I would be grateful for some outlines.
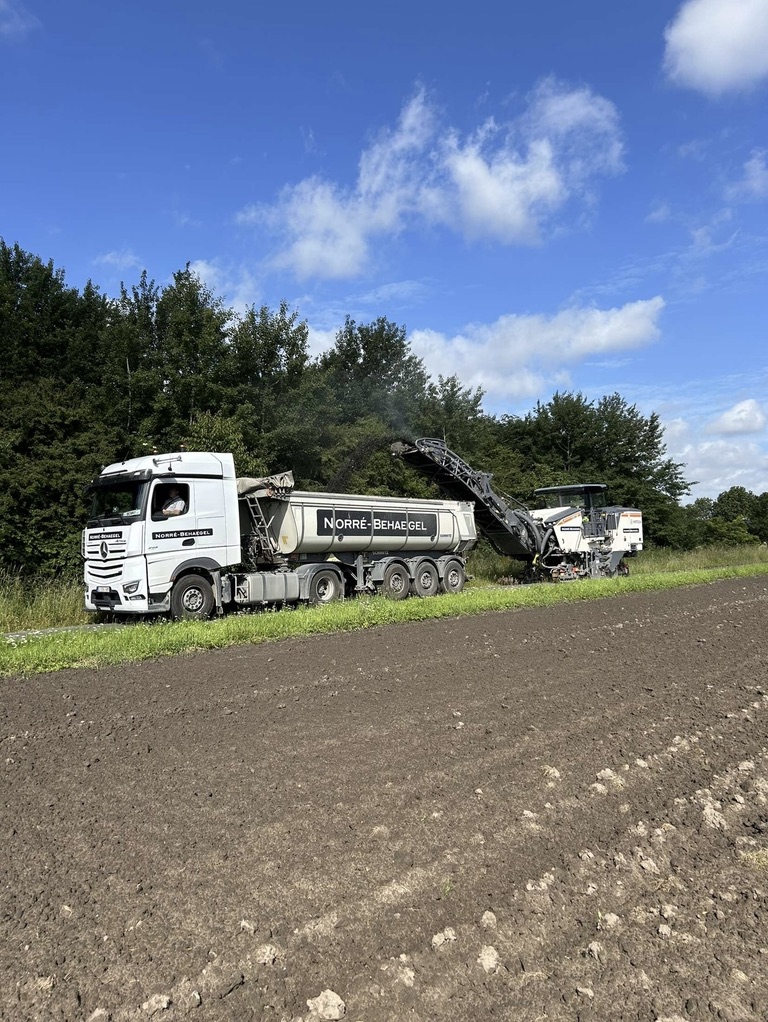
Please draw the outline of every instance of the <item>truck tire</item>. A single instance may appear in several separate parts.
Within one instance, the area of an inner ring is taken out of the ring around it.
[[[451,594],[462,592],[466,581],[466,574],[464,569],[460,562],[456,561],[450,561],[445,567],[440,586],[442,592]]]
[[[326,604],[336,601],[341,597],[342,591],[341,581],[335,571],[329,569],[316,572],[310,579],[308,602],[313,605]]]
[[[182,578],[174,585],[171,595],[171,615],[174,620],[205,620],[211,616],[215,601],[212,585],[205,577],[195,574],[190,574]]]
[[[430,597],[436,595],[439,590],[439,576],[436,565],[430,561],[422,561],[418,565],[414,575],[414,580],[412,586],[412,590],[415,595],[420,598]]]
[[[404,599],[409,595],[410,583],[409,575],[406,568],[400,564],[396,563],[391,565],[385,570],[381,586],[381,590],[382,595],[389,599],[396,600],[400,600]]]

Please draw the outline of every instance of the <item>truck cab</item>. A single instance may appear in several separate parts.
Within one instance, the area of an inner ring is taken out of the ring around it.
[[[107,466],[90,484],[91,508],[82,537],[86,609],[129,614],[161,613],[171,609],[171,591],[178,580],[187,574],[209,573],[213,577],[226,565],[239,563],[241,557],[236,485],[232,454],[181,452],[173,454],[143,457]],[[172,490],[183,503],[172,516],[165,511]]]

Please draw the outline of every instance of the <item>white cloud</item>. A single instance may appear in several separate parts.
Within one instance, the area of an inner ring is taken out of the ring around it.
[[[666,72],[673,81],[711,95],[747,89],[768,77],[768,3],[764,0],[686,0],[665,32],[666,46],[664,64]]]
[[[361,155],[359,166],[358,190],[361,197],[371,202],[374,208],[382,204],[384,208],[385,223],[393,215],[397,204],[406,205],[411,202],[418,163],[415,159],[425,151],[435,132],[436,114],[428,103],[425,91],[419,88],[414,96],[403,108],[395,131],[383,130],[377,141]]]
[[[765,429],[768,418],[759,403],[754,399],[747,399],[737,403],[723,413],[707,427],[707,433],[736,434],[756,433],[761,432]]]
[[[530,243],[538,240],[540,220],[550,211],[562,204],[567,196],[565,186],[555,167],[552,146],[547,139],[533,140],[523,157],[504,146],[491,156],[483,145],[482,134],[462,147],[456,139],[449,139],[444,146],[444,165],[449,175],[450,187],[435,188],[431,211],[447,224],[458,223],[468,238],[490,237],[505,243]]]
[[[560,162],[565,178],[572,183],[583,180],[598,172],[611,174],[623,170],[623,144],[621,140],[618,113],[614,104],[585,87],[570,89],[562,83],[551,77],[541,81],[530,97],[530,107],[522,122],[529,134],[534,138],[545,137],[553,140],[560,155]]]
[[[768,432],[761,434],[732,433],[726,436],[715,436],[710,425],[724,414],[724,409],[738,408],[744,401],[744,392],[764,393],[768,379],[768,367],[764,366],[733,374],[671,381],[661,374],[655,383],[639,383],[630,376],[615,387],[626,399],[636,404],[645,415],[658,414],[663,425],[667,457],[684,465],[683,475],[688,480],[697,482],[686,501],[701,497],[714,497],[732,486],[740,485],[757,494],[768,492]]]
[[[645,218],[648,223],[665,223],[670,219],[672,214],[669,206],[665,203],[656,203]]]
[[[492,324],[471,324],[460,334],[450,338],[433,330],[415,330],[409,338],[414,353],[423,359],[427,369],[433,377],[457,375],[465,386],[481,387],[491,399],[533,397],[552,387],[567,386],[569,381],[566,366],[583,362],[595,356],[631,350],[651,343],[660,334],[657,323],[664,305],[663,299],[658,296],[649,300],[637,301],[614,309],[570,308],[550,317],[529,315],[504,315]]]
[[[316,358],[325,352],[330,350],[335,344],[337,333],[336,329],[325,330],[309,327],[308,332],[308,350],[311,357]]]
[[[248,307],[260,303],[260,289],[255,277],[245,268],[225,267],[213,261],[197,260],[190,263],[190,269],[214,294],[218,296],[239,315],[243,314]]]
[[[741,180],[730,185],[726,191],[727,197],[732,200],[744,199],[749,200],[756,200],[768,198],[768,166],[765,153],[761,151],[755,151],[750,158],[744,165],[744,172]]]
[[[428,287],[422,281],[412,280],[401,280],[380,285],[369,291],[352,296],[351,300],[363,306],[373,306],[378,309],[384,306],[391,308],[405,304],[418,304],[428,293]]]
[[[768,491],[768,452],[756,442],[744,440],[709,440],[701,441],[695,428],[687,419],[675,419],[665,425],[665,438],[668,456],[674,461],[683,463],[685,478],[696,481],[687,500],[693,500],[700,497],[716,498],[719,494],[734,486],[741,486],[758,495]]]
[[[119,270],[125,270],[134,268],[143,269],[143,264],[140,258],[130,250],[125,249],[121,250],[114,250],[96,257],[93,261],[97,265],[104,265],[111,266]]]
[[[682,256],[694,257],[708,256],[727,249],[733,245],[739,234],[738,229],[721,241],[715,240],[716,229],[721,225],[714,220],[709,224],[696,227],[690,230],[691,246]]]
[[[313,276],[335,279],[354,276],[365,266],[369,255],[369,239],[378,234],[393,234],[399,230],[403,213],[415,205],[419,176],[414,161],[423,150],[432,133],[432,114],[422,90],[402,110],[397,129],[384,133],[360,158],[356,187],[348,190],[315,176],[283,189],[276,206],[258,205],[247,207],[236,215],[236,222],[245,225],[265,225],[287,240],[273,261],[277,267],[290,268],[301,280]]]
[[[443,127],[423,88],[404,106],[395,129],[384,130],[360,156],[356,181],[350,188],[315,176],[283,189],[275,205],[250,205],[236,215],[238,224],[271,228],[278,240],[279,249],[273,261],[276,266],[290,269],[299,277],[344,278],[361,273],[370,261],[374,239],[394,235],[421,219],[461,233],[468,239],[489,238],[505,244],[535,244],[570,200],[591,203],[596,178],[623,170],[618,114],[612,103],[584,88],[572,88],[548,78],[529,95],[526,109],[516,121],[503,125],[490,118],[465,137],[452,127]]]
[[[29,12],[23,4],[12,0],[0,0],[0,38],[20,38],[37,28],[42,24],[37,17]]]
[[[184,211],[178,210],[172,210],[171,214],[174,224],[177,228],[182,229],[189,227],[196,228],[202,226],[202,222]]]
[[[310,178],[293,187],[284,189],[276,207],[248,206],[237,215],[236,222],[242,225],[266,225],[287,239],[287,243],[272,261],[277,268],[290,268],[301,280],[313,276],[335,279],[355,275],[366,262],[368,255],[367,229],[364,204],[355,196],[346,195],[335,186],[316,178]]]
[[[708,139],[694,139],[681,144],[677,148],[677,152],[681,159],[691,159],[700,162],[707,160],[712,141]]]
[[[300,128],[300,132],[303,140],[304,149],[307,154],[314,154],[318,152],[318,148],[315,139],[313,129],[308,129]]]

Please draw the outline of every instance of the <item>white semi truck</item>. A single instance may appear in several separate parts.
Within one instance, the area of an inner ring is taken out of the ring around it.
[[[472,501],[427,500],[296,491],[290,471],[258,479],[237,478],[231,453],[179,452],[138,458],[106,466],[90,485],[91,511],[82,536],[86,609],[122,616],[170,613],[175,619],[203,619],[229,610],[301,603],[328,603],[356,593],[381,593],[393,599],[462,591],[466,579],[465,556],[477,540]],[[169,513],[172,490],[175,494],[174,514]]]

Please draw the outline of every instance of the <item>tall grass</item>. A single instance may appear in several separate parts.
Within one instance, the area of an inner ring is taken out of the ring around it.
[[[317,607],[303,607],[292,611],[235,615],[204,622],[137,623],[134,627],[45,633],[0,642],[0,675],[46,672],[67,668],[96,668],[110,664],[286,638],[362,630],[371,627],[517,609],[551,606],[556,603],[612,598],[630,593],[664,590],[718,580],[763,575],[768,579],[768,564],[748,566],[659,573],[610,580],[576,581],[560,585],[496,586],[469,588],[460,594],[438,596],[422,600],[414,598],[399,602],[374,596]]]
[[[644,575],[668,572],[691,571],[768,563],[768,545],[763,544],[741,545],[718,544],[689,551],[674,550],[670,548],[650,548],[627,560],[631,575]],[[468,559],[468,572],[473,578],[473,585],[497,584],[506,581],[520,579],[524,572],[524,563],[497,555],[486,543],[481,543],[473,550]]]
[[[8,573],[0,573],[0,633],[11,633],[82,624],[94,619],[83,610],[83,586],[79,581],[30,577]],[[661,573],[698,571],[714,568],[768,564],[768,546],[756,544],[751,546],[710,546],[687,552],[675,551],[663,548],[647,550],[629,561],[631,575],[648,575]],[[522,578],[524,567],[522,563],[495,554],[488,545],[482,543],[471,553],[468,564],[468,572],[471,577],[470,589],[482,588]]]
[[[631,574],[653,574],[661,572],[694,570],[735,566],[740,565],[768,564],[768,544],[736,545],[718,544],[699,548],[689,551],[680,551],[667,548],[651,548],[643,552],[629,562]]]
[[[89,618],[84,609],[83,583],[67,580],[7,573],[0,573],[0,632],[17,632],[85,623]]]

